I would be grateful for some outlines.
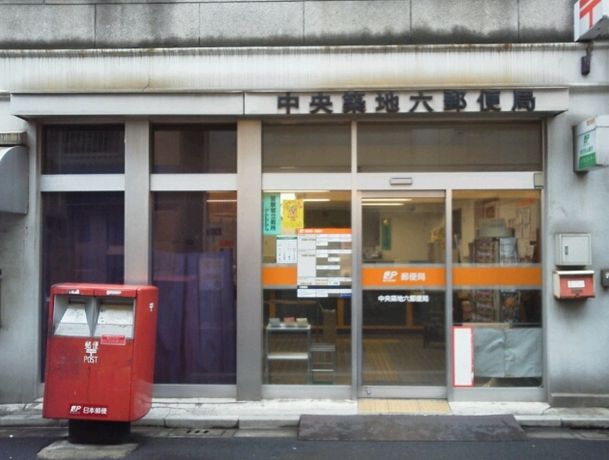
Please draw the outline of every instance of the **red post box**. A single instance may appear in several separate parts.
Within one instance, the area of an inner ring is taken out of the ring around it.
[[[559,299],[583,299],[595,297],[594,274],[594,270],[576,270],[572,271],[553,271],[553,292],[555,297]]]
[[[57,284],[51,288],[43,412],[43,417],[86,421],[109,422],[131,422],[144,416],[151,406],[155,351],[158,302],[158,290],[155,286],[87,284]]]

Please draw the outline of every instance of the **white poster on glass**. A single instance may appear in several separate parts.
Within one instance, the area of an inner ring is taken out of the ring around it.
[[[453,385],[456,387],[472,387],[474,382],[473,353],[473,329],[470,327],[453,327]]]
[[[278,235],[276,241],[276,260],[277,264],[297,264],[298,240],[296,235]]]

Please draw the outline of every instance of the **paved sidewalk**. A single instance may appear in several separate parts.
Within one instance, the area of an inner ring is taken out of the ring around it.
[[[297,426],[301,414],[340,415],[399,413],[430,415],[439,414],[476,415],[512,414],[522,426],[587,428],[609,429],[609,408],[554,408],[545,403],[504,402],[455,402],[419,400],[376,400],[374,405],[367,404],[370,400],[290,400],[239,401],[232,399],[220,399],[194,398],[190,399],[154,399],[152,408],[148,415],[134,424],[141,426],[152,426],[174,428],[228,428],[251,429],[273,429]],[[41,400],[27,404],[0,404],[0,427],[15,426],[52,426],[65,425],[66,421],[50,420],[41,418],[42,406]]]

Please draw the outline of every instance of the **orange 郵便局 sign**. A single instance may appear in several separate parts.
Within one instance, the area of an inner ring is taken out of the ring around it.
[[[362,284],[364,288],[413,288],[444,288],[446,284],[446,274],[444,266],[396,265],[394,266],[364,266],[362,270]]]

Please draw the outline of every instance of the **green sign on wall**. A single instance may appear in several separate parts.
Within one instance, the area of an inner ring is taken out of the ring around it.
[[[586,120],[574,127],[575,148],[574,151],[574,170],[577,172],[585,172],[589,170],[609,165],[609,116],[605,115],[601,115]]]
[[[596,151],[596,129],[583,134],[580,138],[578,138],[577,150],[576,169],[579,171],[588,169],[597,166]]]
[[[280,214],[281,210],[280,201],[280,193],[274,194],[265,194],[263,200],[263,235],[276,235],[280,233],[281,225],[281,221]]]

